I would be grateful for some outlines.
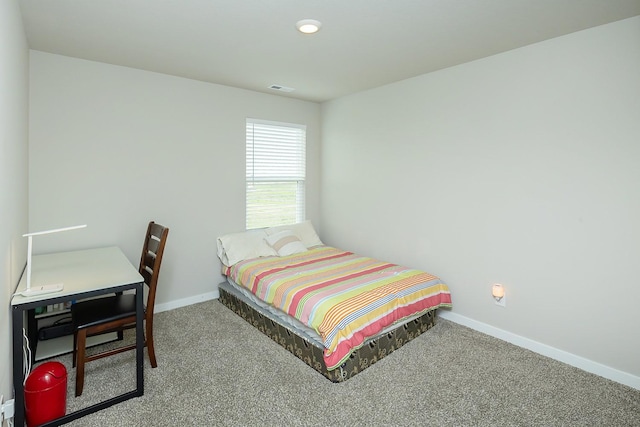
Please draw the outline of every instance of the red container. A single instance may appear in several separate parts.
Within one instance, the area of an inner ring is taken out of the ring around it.
[[[31,427],[39,425],[65,415],[66,411],[67,373],[65,366],[58,362],[46,362],[36,367],[27,378],[24,386],[25,398],[25,410],[27,426]]]

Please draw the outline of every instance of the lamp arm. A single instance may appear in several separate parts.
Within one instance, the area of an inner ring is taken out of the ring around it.
[[[22,294],[26,296],[32,292],[31,288],[31,282],[32,250],[33,244],[32,240],[33,236],[48,234],[67,231],[77,229],[84,228],[88,225],[84,224],[80,225],[60,228],[47,230],[38,232],[27,233],[22,236],[28,238],[28,249],[26,271],[26,291]],[[41,293],[50,292],[44,289],[39,291]],[[59,287],[56,284],[55,290],[62,290],[57,288]]]

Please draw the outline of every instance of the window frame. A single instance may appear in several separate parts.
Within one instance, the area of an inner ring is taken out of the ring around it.
[[[306,125],[247,118],[245,128],[245,226],[246,230],[303,222],[306,218],[305,196],[306,190]],[[265,198],[265,203],[256,204],[256,198]]]

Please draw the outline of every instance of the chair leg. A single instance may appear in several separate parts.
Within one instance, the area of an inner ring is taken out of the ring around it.
[[[86,329],[82,329],[77,332],[77,338],[76,375],[75,396],[77,397],[81,395],[83,391],[84,381],[85,356],[86,344],[86,337],[87,333]]]
[[[157,368],[157,362],[155,354],[154,344],[153,337],[153,325],[151,321],[147,321],[146,326],[146,339],[145,343],[147,347],[150,361],[152,368]]]
[[[72,360],[72,367],[74,368],[76,367],[77,347],[77,336],[78,332],[76,331],[74,331],[73,337],[73,341]]]

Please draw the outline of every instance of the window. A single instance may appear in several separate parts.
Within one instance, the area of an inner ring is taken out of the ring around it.
[[[246,124],[246,230],[302,222],[305,218],[305,164],[306,126],[284,123],[271,122],[252,119],[247,119]]]

